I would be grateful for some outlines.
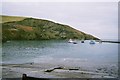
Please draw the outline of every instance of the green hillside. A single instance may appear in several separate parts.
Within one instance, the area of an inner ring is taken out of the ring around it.
[[[57,23],[47,20],[40,19],[30,18],[24,18],[24,19],[20,21],[15,21],[17,20],[10,22],[3,21],[6,23],[1,23],[2,25],[2,32],[3,30],[2,35],[3,41],[12,40],[42,40],[57,39],[71,39],[69,38],[76,39],[96,39],[94,40],[99,39],[93,36],[77,30],[67,25],[65,25]]]

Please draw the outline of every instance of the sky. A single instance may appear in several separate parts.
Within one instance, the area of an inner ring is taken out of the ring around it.
[[[37,18],[50,20],[56,22],[64,24],[69,25],[74,28],[79,30],[97,37],[101,39],[118,39],[118,3],[116,2],[3,2],[2,5],[2,15],[20,16],[25,16]]]

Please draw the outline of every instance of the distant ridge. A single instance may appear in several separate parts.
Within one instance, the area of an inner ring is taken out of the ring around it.
[[[87,40],[92,39],[97,40],[99,39],[89,34],[87,34],[81,31],[75,29],[67,25],[56,23],[55,22],[43,19],[30,18],[24,17],[7,16],[2,16],[3,23],[2,21],[1,25],[2,23],[2,32],[3,30],[2,35],[3,41],[12,40],[42,40],[59,39],[71,39],[69,38],[76,39],[83,39]]]

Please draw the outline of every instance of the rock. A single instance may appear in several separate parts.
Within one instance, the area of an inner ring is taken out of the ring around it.
[[[100,71],[103,69],[101,68],[96,69]]]
[[[48,69],[50,70],[45,70],[45,72],[51,72],[55,69]]]
[[[62,67],[57,67],[53,69],[64,69],[64,67],[60,66]]]
[[[55,70],[56,69],[64,69],[64,67],[56,67],[54,68],[53,68],[45,70],[45,72],[51,72]]]
[[[72,69],[68,69],[71,70],[80,70],[76,68],[70,68]]]

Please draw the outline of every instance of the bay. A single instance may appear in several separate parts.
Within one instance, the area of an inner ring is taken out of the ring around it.
[[[69,62],[73,61],[74,62],[87,62],[91,63],[104,64],[108,63],[111,64],[117,64],[118,60],[118,44],[114,43],[100,43],[96,42],[96,44],[89,44],[90,41],[88,40],[85,41],[85,43],[81,43],[78,39],[77,44],[68,43],[67,40],[44,40],[42,41],[9,41],[3,44],[2,53],[2,57],[3,61],[1,62],[8,64],[16,64],[32,62],[36,63],[47,62],[51,62],[49,61],[56,62],[54,61],[61,62],[65,62],[65,61],[69,63]]]

